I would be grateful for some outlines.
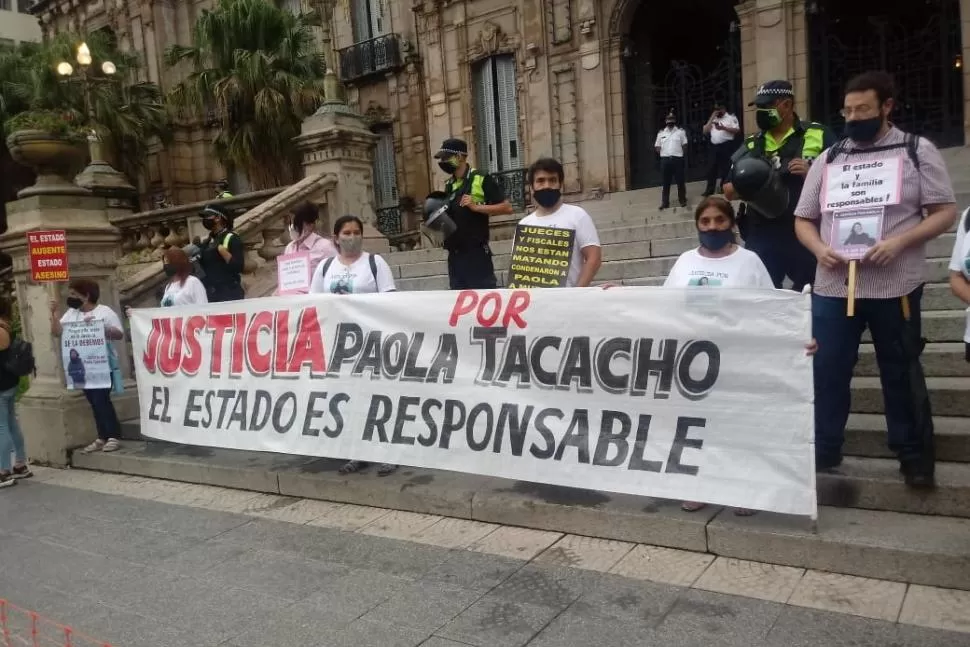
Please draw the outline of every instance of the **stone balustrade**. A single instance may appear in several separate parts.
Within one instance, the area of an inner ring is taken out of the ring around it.
[[[258,191],[221,200],[213,200],[148,211],[116,218],[110,222],[123,232],[122,257],[117,270],[122,298],[125,304],[135,306],[156,306],[155,290],[165,281],[161,260],[164,250],[171,245],[185,246],[197,236],[201,238],[209,234],[203,228],[198,214],[207,204],[215,204],[235,214],[233,231],[242,238],[246,251],[245,271],[250,274],[267,262],[275,259],[285,249],[285,226],[284,215],[303,202],[310,201],[320,205],[323,211],[328,201],[327,193],[335,188],[338,178],[330,173],[311,175],[288,187]]]

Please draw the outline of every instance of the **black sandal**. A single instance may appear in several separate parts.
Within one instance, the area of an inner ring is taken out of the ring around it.
[[[344,475],[356,473],[367,467],[368,463],[362,461],[352,460],[342,466],[338,471],[339,474]]]
[[[380,478],[394,473],[398,468],[398,466],[393,464],[383,463],[379,468],[377,474]]]

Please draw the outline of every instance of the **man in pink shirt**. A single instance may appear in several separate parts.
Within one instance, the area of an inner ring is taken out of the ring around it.
[[[310,265],[311,273],[324,259],[336,256],[337,252],[336,247],[329,237],[323,237],[316,232],[316,226],[319,216],[319,210],[316,204],[306,202],[298,207],[294,212],[292,223],[288,229],[291,242],[287,245],[282,256],[302,252],[308,252],[310,256]],[[306,294],[308,289],[301,292]]]
[[[870,328],[880,373],[890,449],[897,455],[907,484],[914,487],[932,487],[934,483],[932,440],[923,432],[931,412],[915,401],[920,379],[911,369],[921,349],[920,307],[926,268],[926,243],[950,229],[957,216],[954,193],[945,164],[937,148],[929,140],[902,132],[888,121],[894,104],[894,83],[886,72],[867,72],[848,81],[844,102],[846,138],[824,153],[811,165],[796,211],[795,231],[802,244],[816,256],[818,263],[812,301],[813,331],[818,343],[814,372],[815,390],[816,460],[819,471],[835,468],[841,463],[845,428],[850,410],[850,385],[863,331]],[[848,266],[851,258],[858,262],[854,317],[847,316]],[[866,222],[867,243],[851,246],[845,235]]]

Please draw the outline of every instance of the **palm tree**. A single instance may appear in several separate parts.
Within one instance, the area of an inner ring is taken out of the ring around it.
[[[38,45],[31,43],[22,43],[15,48],[0,49],[0,233],[6,230],[6,203],[15,199],[18,190],[33,183],[35,179],[31,170],[13,161],[6,145],[7,134],[4,125],[8,119],[28,108],[31,95],[30,79],[25,61],[36,49]]]
[[[326,69],[324,57],[317,47],[312,28],[320,23],[314,13],[295,15],[266,0],[220,0],[214,10],[204,10],[195,23],[192,47],[173,46],[165,53],[168,66],[187,65],[190,69],[188,76],[169,93],[169,99],[182,118],[204,119],[213,112],[220,127],[214,141],[215,151],[224,167],[244,170],[254,188],[270,188],[291,183],[298,177],[299,161],[291,141],[299,133],[303,119],[313,113],[323,100],[323,80]]]

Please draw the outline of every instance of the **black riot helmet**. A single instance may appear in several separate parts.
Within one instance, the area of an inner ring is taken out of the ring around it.
[[[444,238],[448,238],[457,230],[457,226],[454,221],[451,215],[451,202],[447,193],[439,191],[435,191],[428,195],[425,201],[423,211],[425,220],[424,223],[430,229],[441,232]]]
[[[783,183],[780,171],[767,159],[752,156],[743,158],[734,164],[732,184],[739,198],[755,209],[767,218],[777,218],[782,216],[787,212],[789,204],[789,193],[787,187]]]

